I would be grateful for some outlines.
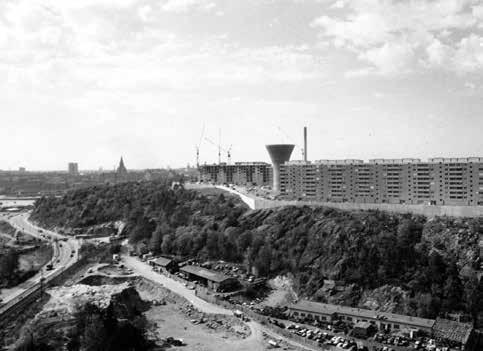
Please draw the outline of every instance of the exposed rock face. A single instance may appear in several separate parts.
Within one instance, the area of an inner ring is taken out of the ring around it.
[[[264,245],[269,247],[271,255],[267,261],[272,272],[289,271],[294,274],[296,290],[300,295],[331,303],[338,303],[428,316],[436,313],[439,307],[428,310],[418,305],[420,294],[426,294],[424,301],[425,306],[454,306],[471,292],[467,279],[474,276],[479,263],[478,239],[482,226],[478,219],[468,219],[442,218],[428,219],[422,216],[391,214],[374,211],[365,212],[343,211],[324,208],[287,207],[247,212],[239,221],[241,227],[252,232],[255,237],[264,237]],[[336,281],[338,285],[324,292],[324,283],[327,279]],[[469,305],[471,301],[463,303]]]
[[[138,292],[135,287],[132,286],[125,289],[118,293],[112,295],[110,303],[109,308],[113,309],[115,315],[119,318],[127,319],[129,320],[139,315],[149,309],[150,303],[143,301],[140,297]]]
[[[36,340],[50,346],[54,349],[62,349],[66,341],[71,338],[78,325],[78,311],[88,304],[94,305],[117,320],[119,330],[133,331],[130,324],[134,322],[143,324],[144,318],[142,314],[149,308],[150,303],[142,300],[136,288],[126,283],[118,285],[106,285],[95,287],[79,284],[69,288],[63,287],[51,289],[48,291],[52,296],[43,309],[29,324],[26,330],[32,330]],[[28,333],[21,338],[18,344],[30,338],[32,334]],[[81,350],[85,348],[82,344]]]

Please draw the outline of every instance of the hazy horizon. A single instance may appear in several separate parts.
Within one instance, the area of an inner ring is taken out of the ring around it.
[[[297,144],[291,159],[301,159],[302,128],[309,127],[308,159],[342,159],[461,157],[483,157],[483,0],[350,0],[251,0],[239,1],[217,0],[32,0],[12,1],[0,2],[0,102],[3,109],[0,118],[2,128],[0,169],[65,170],[68,162],[78,162],[80,170],[113,169],[123,155],[127,169],[176,168],[196,163],[195,152],[203,127],[205,132],[200,150],[200,163],[217,161],[217,148],[204,139],[208,138],[217,144],[221,129],[221,143],[226,150],[232,145],[232,161],[270,161],[264,145],[275,142],[288,142]]]

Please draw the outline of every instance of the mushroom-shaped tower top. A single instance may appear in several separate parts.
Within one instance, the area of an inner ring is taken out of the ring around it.
[[[291,155],[295,146],[296,145],[290,144],[274,144],[270,145],[266,145],[267,150],[270,156],[273,166],[273,188],[276,192],[280,192],[280,165],[290,160]]]
[[[270,145],[266,145],[267,151],[268,151],[273,164],[277,164],[279,165],[285,163],[285,162],[290,160],[291,153],[292,153],[295,145],[291,144],[274,144]]]

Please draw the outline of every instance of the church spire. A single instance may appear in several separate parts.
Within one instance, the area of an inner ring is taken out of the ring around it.
[[[118,176],[123,176],[127,174],[127,170],[124,164],[123,157],[121,157],[119,165],[117,169],[117,172]]]

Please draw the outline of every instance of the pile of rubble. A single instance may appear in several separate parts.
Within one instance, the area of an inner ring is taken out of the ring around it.
[[[51,289],[47,292],[51,295],[51,298],[44,308],[44,311],[66,311],[66,313],[72,313],[76,310],[76,306],[82,305],[87,302],[91,302],[101,308],[106,308],[109,304],[111,300],[111,296],[121,292],[129,287],[128,282],[116,285],[110,285],[92,286],[81,284],[76,284],[70,287],[56,287]]]
[[[191,323],[196,324],[202,325],[207,328],[217,331],[222,331],[227,333],[237,338],[243,339],[249,336],[251,332],[249,327],[243,323],[237,318],[233,317],[218,315],[206,314],[199,311],[190,304],[183,304],[179,309],[184,313],[186,317],[190,318]]]

